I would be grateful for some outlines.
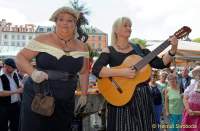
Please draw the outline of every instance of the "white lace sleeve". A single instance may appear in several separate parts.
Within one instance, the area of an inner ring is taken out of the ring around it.
[[[32,40],[28,43],[29,44],[24,47],[28,49],[29,49],[29,50],[41,52],[45,52],[57,58],[58,59],[60,59],[64,54],[65,56],[65,52],[62,50],[51,46],[46,44],[42,44],[42,43],[35,40]]]
[[[31,40],[28,45],[25,46],[25,48],[29,49],[29,50],[41,52],[45,52],[53,56],[54,56],[58,59],[59,59],[64,55],[68,56],[72,56],[74,58],[82,57],[89,58],[89,52],[79,51],[64,52],[63,50],[49,45],[47,44],[45,44],[35,40]]]
[[[190,92],[194,90],[196,83],[196,81],[195,80],[191,80],[191,81],[190,85],[186,88],[184,92],[184,96],[189,96]]]

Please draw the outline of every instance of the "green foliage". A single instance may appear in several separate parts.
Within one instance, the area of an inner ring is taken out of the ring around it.
[[[137,38],[133,38],[132,37],[131,42],[136,43],[142,46],[142,47],[146,47],[146,40],[144,40]]]
[[[195,42],[200,43],[200,37],[198,38],[196,38],[191,41]]]
[[[89,53],[90,58],[97,57],[101,54],[97,53],[99,52],[95,50],[90,50]]]
[[[89,51],[89,56],[90,58],[97,57],[100,55],[97,50],[93,50],[87,43],[86,45]]]

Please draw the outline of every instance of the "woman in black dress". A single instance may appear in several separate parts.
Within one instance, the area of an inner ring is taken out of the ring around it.
[[[25,83],[24,87],[24,91],[22,103],[20,125],[21,123],[20,131],[71,131],[71,123],[73,118],[75,90],[77,86],[77,73],[79,73],[79,76],[81,84],[80,84],[83,90],[83,96],[80,97],[80,104],[85,104],[88,84],[88,77],[89,73],[88,68],[88,58],[89,54],[87,49],[81,41],[77,40],[76,35],[76,24],[78,17],[79,13],[72,9],[68,7],[62,7],[55,11],[50,19],[50,20],[55,22],[56,24],[55,32],[44,34],[38,36],[33,40],[31,40],[27,46],[19,52],[16,59],[19,69],[26,73],[30,76]],[[32,101],[35,94],[35,90],[40,87],[34,87],[35,83],[40,84],[45,83],[49,83],[45,87],[41,87],[42,93],[50,89],[55,99],[55,108],[54,113],[50,116],[44,116],[36,113],[32,111],[31,106]],[[36,69],[29,63],[35,56],[36,60]],[[45,89],[49,87],[49,89]]]
[[[133,97],[134,100],[123,106],[119,107],[114,106],[110,104],[107,105],[108,112],[107,117],[107,131],[148,131],[157,130],[154,128],[152,128],[152,124],[155,124],[155,120],[152,101],[150,92],[148,82],[143,82],[145,83],[140,83],[137,87]],[[135,50],[128,41],[132,30],[131,29],[132,24],[130,19],[126,17],[121,17],[116,20],[113,25],[111,43],[113,45],[103,50],[103,51],[99,58],[96,62],[93,67],[93,73],[98,77],[107,77],[118,76],[131,78],[135,78],[135,72],[132,68],[114,69],[111,67],[119,66],[128,55],[137,54]],[[167,67],[170,63],[176,51],[178,42],[175,36],[168,38],[172,46],[171,50],[165,54],[162,58],[156,57],[149,63],[152,67],[161,69]],[[146,55],[150,52],[148,49],[142,49],[143,54]],[[108,68],[107,66],[108,65],[112,68]]]

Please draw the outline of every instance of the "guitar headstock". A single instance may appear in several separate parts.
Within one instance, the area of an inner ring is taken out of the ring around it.
[[[176,37],[178,39],[188,36],[191,31],[191,28],[186,26],[183,26],[183,27],[174,33],[174,34]]]

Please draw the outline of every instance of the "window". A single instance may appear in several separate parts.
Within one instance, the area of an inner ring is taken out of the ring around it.
[[[17,44],[18,48],[20,45],[20,43],[18,41]]]
[[[15,38],[15,35],[12,35],[12,40],[16,39]]]
[[[44,32],[44,29],[43,28],[39,28],[39,32]]]
[[[22,39],[25,40],[26,38],[25,34],[24,36],[23,34]]]
[[[101,41],[102,37],[100,36],[98,36],[99,41]]]
[[[96,30],[94,29],[92,29],[92,33],[96,33]]]
[[[99,43],[98,46],[99,49],[101,49],[101,43]]]
[[[93,34],[92,39],[95,40],[95,36]]]
[[[4,42],[4,46],[8,46],[8,42]]]
[[[27,39],[31,40],[32,38],[32,36],[28,36],[30,37]]]
[[[4,39],[8,39],[8,35],[6,33],[4,36]]]
[[[15,46],[15,42],[11,42],[11,46]]]
[[[17,35],[17,39],[20,40],[20,35]]]
[[[47,32],[51,32],[52,31],[51,28],[47,28]]]
[[[23,42],[22,44],[23,48],[25,46],[25,42]]]

